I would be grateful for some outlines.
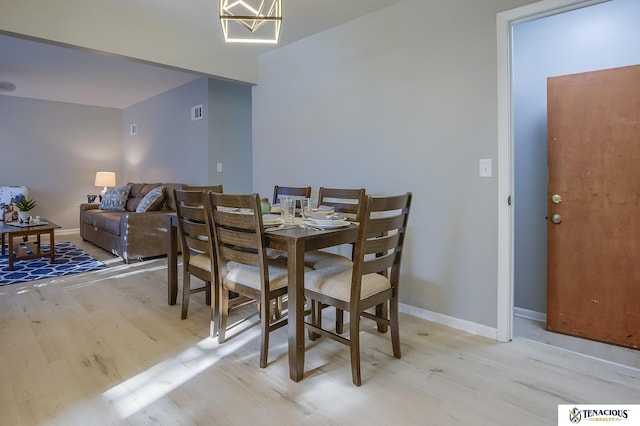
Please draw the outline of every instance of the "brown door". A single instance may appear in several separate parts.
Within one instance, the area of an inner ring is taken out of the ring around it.
[[[547,325],[549,330],[635,348],[640,348],[640,65],[548,78],[548,249]]]

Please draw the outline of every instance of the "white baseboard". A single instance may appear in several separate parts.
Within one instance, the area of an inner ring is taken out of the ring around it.
[[[497,341],[497,329],[469,321],[453,317],[400,303],[399,306],[399,311],[412,316],[448,326],[453,328],[492,339]]]
[[[546,323],[546,317],[547,317],[546,313],[539,312],[526,309],[517,307],[514,307],[514,315],[520,317],[525,318],[544,323]]]

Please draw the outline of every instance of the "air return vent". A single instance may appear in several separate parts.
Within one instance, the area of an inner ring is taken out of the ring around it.
[[[193,121],[198,120],[203,118],[203,106],[201,105],[196,105],[198,106],[193,106],[191,109],[191,121]]]

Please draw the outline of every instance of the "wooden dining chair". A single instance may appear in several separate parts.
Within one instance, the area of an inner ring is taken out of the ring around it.
[[[343,188],[332,188],[320,187],[318,195],[318,206],[324,206],[333,207],[335,212],[345,216],[349,220],[357,222],[360,220],[360,209],[365,198],[366,190],[362,188],[347,189]],[[333,265],[351,265],[354,251],[354,246],[352,243],[351,252],[349,257],[320,250],[313,251],[305,253],[305,264],[315,269],[322,268]],[[343,312],[337,308],[336,313],[336,332],[341,334],[343,331]]]
[[[195,293],[206,291],[206,304],[211,305],[212,284],[217,278],[216,269],[217,265],[213,250],[212,230],[205,209],[205,192],[201,190],[194,190],[174,189],[174,195],[176,202],[176,213],[178,220],[178,230],[182,246],[183,264],[183,285],[181,318],[186,320],[190,296]],[[191,288],[191,279],[192,275],[204,281],[204,287]],[[214,308],[218,300],[217,294],[214,293]],[[222,184],[212,188],[221,192]]]
[[[281,196],[289,196],[310,198],[311,196],[312,189],[310,186],[306,187],[289,187],[274,185],[273,203],[276,204]]]
[[[401,358],[399,337],[398,300],[401,259],[412,195],[408,193],[403,195],[379,198],[367,197],[361,210],[360,223],[352,266],[336,264],[305,273],[305,297],[315,301],[318,307],[320,303],[333,306],[343,311],[349,312],[349,338],[322,328],[322,309],[314,309],[311,314],[311,321],[305,321],[305,326],[313,332],[350,346],[352,376],[353,384],[361,386],[360,355],[360,316],[365,317],[390,327],[393,352],[394,357]],[[365,311],[381,304],[388,304],[388,315],[380,315],[377,309],[375,314]]]
[[[220,322],[217,327],[219,343],[223,343],[226,337],[229,297],[229,290],[259,301],[260,310],[261,338],[260,360],[260,368],[267,367],[269,336],[271,332],[287,324],[287,318],[281,317],[280,312],[274,312],[275,300],[287,293],[288,279],[288,271],[286,261],[268,258],[259,198],[259,194],[241,195],[223,194],[210,192],[206,200],[208,213],[211,219],[215,248],[218,264],[218,281],[221,287],[221,295],[218,315],[213,319]]]

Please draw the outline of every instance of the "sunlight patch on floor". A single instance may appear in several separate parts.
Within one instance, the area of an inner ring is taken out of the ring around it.
[[[166,360],[112,388],[102,394],[108,405],[114,408],[119,418],[126,419],[146,407],[207,369],[211,367],[222,358],[231,354],[249,341],[260,336],[260,329],[247,331],[237,338],[219,345],[216,339],[210,338],[205,339],[174,357]]]

